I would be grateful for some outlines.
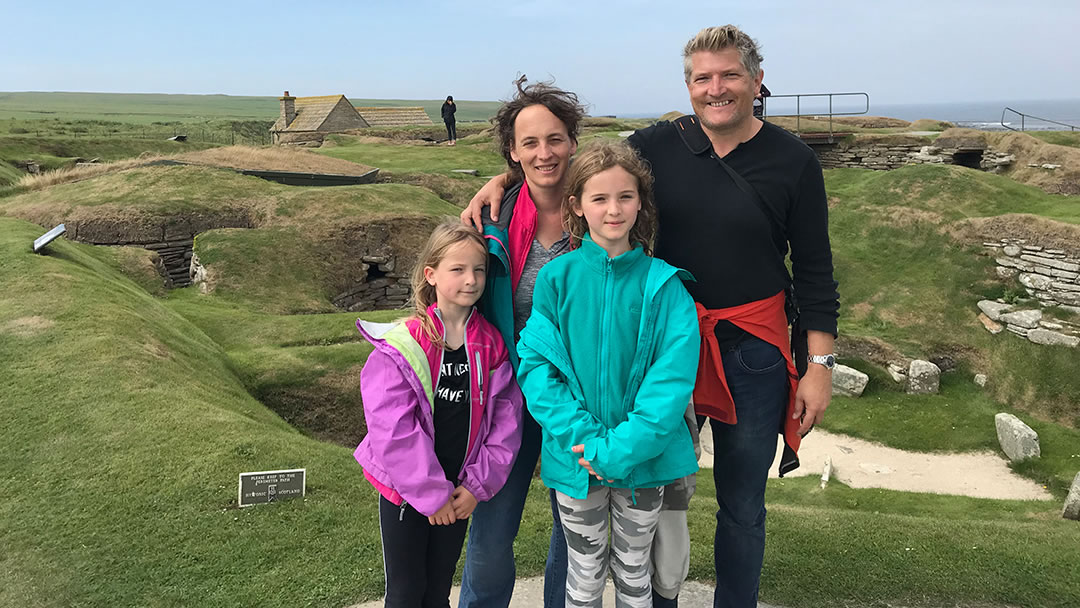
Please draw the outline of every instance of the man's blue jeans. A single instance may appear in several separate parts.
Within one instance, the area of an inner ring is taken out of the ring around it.
[[[779,431],[788,400],[788,383],[785,359],[777,348],[758,338],[748,337],[732,350],[723,353],[723,367],[735,404],[737,424],[729,425],[711,419],[714,447],[714,477],[718,505],[714,552],[717,587],[714,593],[714,608],[755,608],[764,553],[766,512],[764,500],[768,471],[775,458]]]
[[[479,503],[472,514],[458,608],[506,608],[510,603],[516,576],[513,543],[520,525],[524,506],[539,456],[541,444],[541,432],[539,426],[527,412],[523,422],[522,446],[508,479],[502,490],[489,501]],[[561,525],[556,520],[552,530],[545,572],[545,608],[564,608],[567,560],[566,544]],[[549,498],[554,506],[553,493]],[[553,505],[553,514],[558,512]]]

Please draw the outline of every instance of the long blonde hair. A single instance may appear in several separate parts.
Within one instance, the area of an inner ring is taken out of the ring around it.
[[[657,226],[657,213],[652,193],[653,177],[645,161],[626,142],[601,139],[583,148],[573,159],[567,180],[567,185],[562,207],[563,219],[570,235],[572,246],[577,247],[589,229],[586,219],[577,215],[570,197],[574,197],[579,205],[586,182],[594,176],[606,170],[617,166],[622,168],[635,177],[641,206],[629,235],[630,244],[639,243],[643,248],[645,253],[651,256],[653,243]]]
[[[437,330],[428,312],[428,308],[438,299],[435,287],[427,282],[424,271],[426,267],[436,268],[444,259],[448,250],[458,243],[467,242],[473,243],[486,253],[486,244],[484,238],[474,229],[455,220],[442,223],[434,229],[423,249],[413,269],[411,278],[413,311],[413,316],[421,321],[421,327],[426,337],[441,348],[446,346],[443,338]]]

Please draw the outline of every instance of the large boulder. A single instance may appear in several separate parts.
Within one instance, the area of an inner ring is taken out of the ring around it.
[[[837,364],[834,368],[832,377],[833,394],[852,397],[860,397],[869,380],[868,375],[856,369],[843,365]]]
[[[996,430],[1000,446],[1010,461],[1016,462],[1030,458],[1038,458],[1041,454],[1038,436],[1036,432],[1014,415],[1006,413],[998,413],[995,417]]]
[[[1080,521],[1080,473],[1078,473],[1073,481],[1069,492],[1065,501],[1063,512],[1063,518]]]
[[[940,379],[941,369],[936,365],[928,361],[915,359],[909,364],[907,386],[906,392],[909,394],[935,394],[939,392]]]

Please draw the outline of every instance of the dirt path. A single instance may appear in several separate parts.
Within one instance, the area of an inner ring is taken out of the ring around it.
[[[983,498],[1029,500],[1048,500],[1054,498],[1044,487],[1011,471],[1002,457],[992,452],[942,453],[909,452],[862,440],[817,429],[805,438],[799,451],[802,466],[788,476],[821,476],[826,458],[833,459],[832,478],[854,488],[880,488],[904,491],[959,495]],[[703,468],[712,468],[712,437],[707,424],[702,433],[703,451],[699,464]],[[769,476],[777,477],[774,466]]]

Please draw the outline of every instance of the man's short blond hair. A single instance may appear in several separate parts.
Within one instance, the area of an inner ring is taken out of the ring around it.
[[[730,48],[735,48],[739,52],[742,65],[747,71],[752,80],[757,77],[761,69],[760,65],[763,59],[759,51],[757,42],[734,25],[729,24],[722,26],[716,26],[705,28],[698,32],[686,45],[683,52],[685,81],[689,83],[692,69],[691,57],[694,53],[703,51],[717,52]]]

